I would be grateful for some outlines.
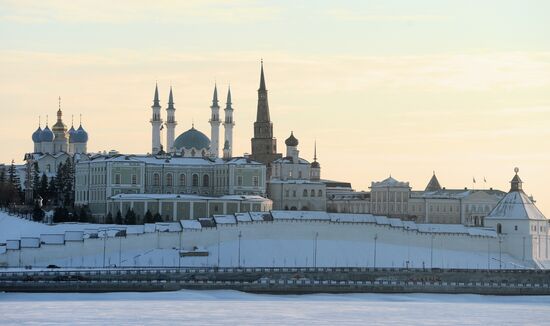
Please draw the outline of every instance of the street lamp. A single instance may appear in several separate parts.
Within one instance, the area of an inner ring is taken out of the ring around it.
[[[314,250],[314,267],[317,267],[317,245],[318,237],[319,233],[317,232],[315,233]]]
[[[433,246],[434,238],[434,234],[432,234],[431,237],[431,242],[430,259],[430,269],[433,269]]]
[[[217,266],[219,269],[220,265],[220,231],[218,230],[217,252]]]
[[[243,232],[239,231],[238,238],[238,266],[240,269],[241,265],[241,243],[242,233]]]
[[[502,239],[500,235],[498,236],[499,240],[499,269],[502,269],[502,247],[501,249]]]
[[[377,241],[378,237],[376,233],[375,235],[374,240],[374,260],[373,267],[376,268],[376,263],[377,247]]]

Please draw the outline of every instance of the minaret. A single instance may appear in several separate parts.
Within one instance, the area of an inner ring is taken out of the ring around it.
[[[158,89],[158,84],[155,88],[154,101],[152,107],[153,112],[152,113],[152,117],[150,121],[152,128],[152,154],[154,155],[158,153],[161,149],[160,129],[162,125],[162,121],[160,113],[161,108],[159,100]]]
[[[268,165],[275,160],[283,156],[277,153],[276,139],[273,136],[273,125],[270,119],[267,91],[265,81],[263,65],[263,61],[262,59],[261,66],[260,86],[258,90],[257,118],[254,124],[254,137],[251,139],[252,151],[251,159]]]
[[[219,119],[219,109],[217,91],[217,85],[215,85],[213,96],[212,105],[210,106],[211,110],[211,118],[209,122],[211,126],[211,148],[210,150],[213,157],[219,157],[219,127],[221,123]]]
[[[233,118],[233,111],[231,97],[231,92],[230,87],[228,89],[226,106],[224,110],[225,114],[225,120],[223,124],[225,133],[224,152],[224,158],[232,158],[233,140],[232,142],[233,134],[233,128],[235,124]]]
[[[175,109],[174,105],[172,87],[170,87],[168,106],[166,110],[167,112],[167,120],[165,124],[167,129],[166,134],[167,139],[166,142],[166,152],[173,152],[173,146],[175,135],[175,128],[177,124],[175,117]]]

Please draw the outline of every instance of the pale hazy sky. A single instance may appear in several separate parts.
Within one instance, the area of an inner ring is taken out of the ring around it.
[[[367,190],[371,181],[385,179],[389,174],[412,185],[414,189],[423,189],[435,169],[441,183],[448,188],[472,187],[472,177],[477,179],[476,187],[491,186],[507,191],[514,167],[519,166],[527,194],[533,194],[544,214],[550,215],[549,177],[550,149],[550,1],[463,0],[371,1],[177,1],[72,1],[0,0],[0,92],[2,115],[0,133],[0,162],[22,161],[24,152],[32,150],[31,134],[37,127],[39,114],[53,122],[57,107],[57,96],[61,96],[65,122],[70,124],[71,115],[83,114],[83,122],[90,135],[89,151],[114,149],[128,153],[144,153],[150,150],[150,108],[156,79],[161,93],[161,101],[165,107],[170,83],[174,86],[178,135],[189,128],[193,119],[197,128],[209,135],[209,110],[214,80],[218,85],[224,105],[227,85],[231,83],[235,113],[235,153],[249,152],[255,114],[260,58],[264,58],[271,113],[280,151],[284,151],[284,141],[292,129],[300,142],[301,157],[312,159],[314,138],[317,142],[323,178],[351,181],[357,190]]]

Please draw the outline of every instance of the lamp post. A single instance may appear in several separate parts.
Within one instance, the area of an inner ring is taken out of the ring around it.
[[[314,262],[313,260],[314,267],[317,267],[317,245],[318,237],[319,233],[317,232],[315,233],[314,250]]]
[[[219,269],[220,265],[220,231],[218,230],[217,252],[217,266]]]
[[[377,241],[378,237],[376,233],[375,235],[374,240],[374,260],[373,267],[376,268],[376,263],[377,247]]]
[[[430,269],[433,269],[433,246],[434,238],[434,234],[431,235],[431,240],[430,257]]]
[[[239,231],[238,238],[238,266],[240,269],[241,265],[241,243],[242,233],[243,232]]]
[[[502,269],[502,247],[501,249],[502,239],[500,235],[499,236],[499,265],[499,269]]]
[[[103,268],[105,268],[106,254],[106,244],[107,234],[107,230],[105,229],[106,230],[101,230],[103,233],[103,245],[104,243],[103,250]]]

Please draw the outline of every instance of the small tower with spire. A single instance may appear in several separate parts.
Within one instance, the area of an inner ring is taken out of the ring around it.
[[[219,127],[221,123],[219,116],[219,112],[220,108],[218,102],[217,85],[215,84],[211,108],[211,117],[209,121],[211,128],[211,145],[210,152],[213,157],[219,157]]]
[[[320,171],[320,165],[318,161],[317,160],[317,155],[316,142],[315,140],[314,147],[314,160],[311,164],[310,169],[310,180],[315,181],[319,181],[320,179],[321,174]]]
[[[59,97],[59,105],[57,113],[57,119],[56,123],[52,126],[52,131],[54,135],[53,146],[53,153],[66,152],[68,151],[68,140],[69,142],[67,131],[67,126],[63,122],[62,118],[61,101],[61,97]]]
[[[158,83],[155,87],[155,91],[154,96],[153,105],[151,106],[152,110],[152,117],[150,121],[152,128],[152,155],[157,154],[161,149],[160,130],[163,122],[161,118],[161,108],[159,98],[158,87]]]
[[[224,144],[224,158],[227,159],[232,157],[233,141],[232,142],[233,134],[233,128],[235,124],[233,118],[233,112],[231,94],[231,90],[229,86],[228,89],[226,105],[224,110],[225,116],[224,123],[223,123],[225,135],[224,136],[225,141]]]
[[[175,136],[175,129],[177,122],[175,119],[175,108],[174,104],[172,86],[170,88],[168,106],[166,110],[167,112],[167,116],[165,124],[166,128],[166,151],[173,152],[173,147]]]

